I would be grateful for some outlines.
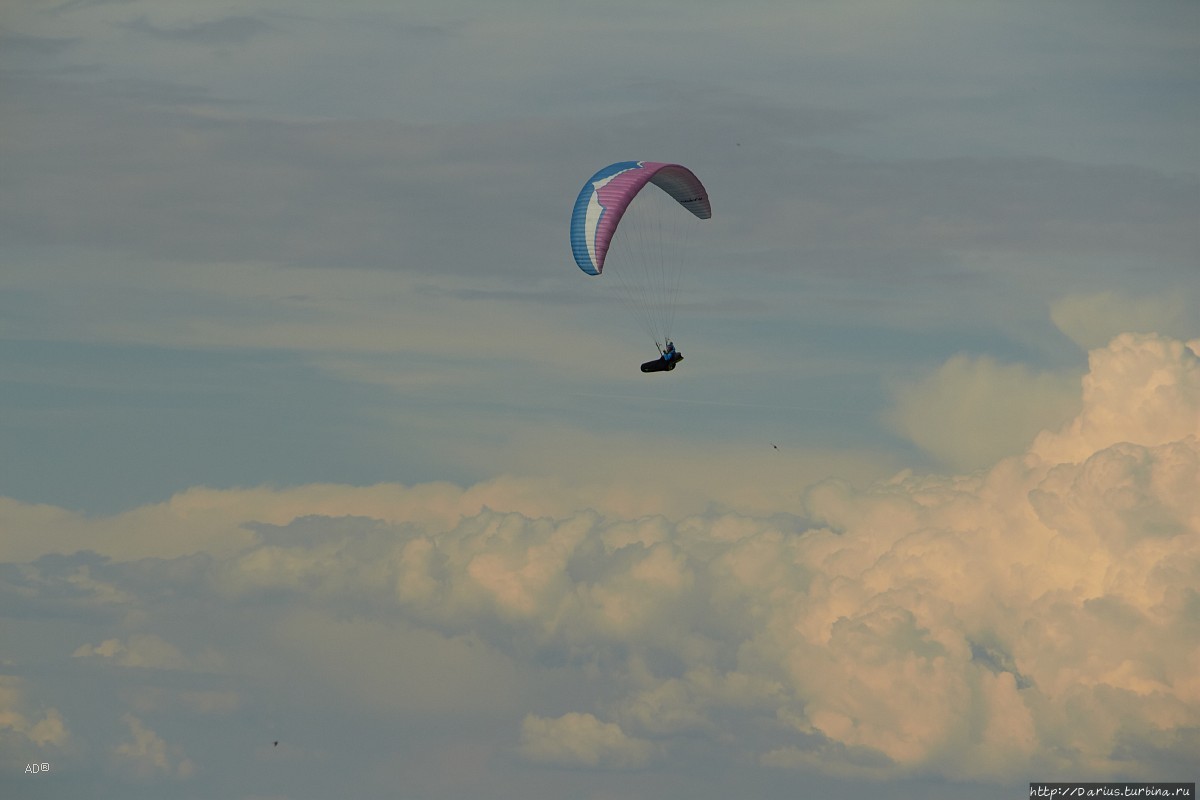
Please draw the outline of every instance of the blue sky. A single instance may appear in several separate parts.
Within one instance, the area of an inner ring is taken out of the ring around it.
[[[791,797],[803,785],[824,796],[1006,796],[1027,781],[1056,775],[1177,778],[1200,721],[1194,678],[1196,557],[1200,231],[1200,9],[1192,2],[931,2],[561,3],[20,0],[0,11],[0,585],[0,787],[31,759],[53,762],[51,775],[15,782],[21,795],[322,797],[347,780],[353,796]],[[572,264],[566,224],[581,183],[604,164],[632,158],[686,163],[709,187],[714,219],[694,227],[674,332],[687,363],[668,375],[637,372],[655,350],[619,302]],[[1132,618],[1147,649],[1124,665],[1035,656],[1076,629],[1128,640]],[[1156,596],[1127,588],[1165,581],[1179,592]]]

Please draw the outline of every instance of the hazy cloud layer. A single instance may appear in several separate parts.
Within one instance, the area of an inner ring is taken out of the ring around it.
[[[179,747],[170,746],[134,714],[124,714],[121,719],[129,727],[129,738],[113,748],[113,755],[120,768],[129,771],[138,779],[151,780],[162,777],[184,779],[191,776],[195,767],[191,760],[179,754]]]
[[[113,556],[49,556],[3,568],[9,617],[99,618],[101,625],[59,652],[78,668],[127,685],[107,724],[120,735],[109,766],[134,781],[193,780],[214,767],[189,748],[186,731],[159,732],[152,719],[166,708],[237,726],[238,688],[276,676],[295,684],[294,704],[372,709],[385,716],[422,707],[419,695],[451,692],[466,718],[493,719],[480,746],[514,766],[657,775],[713,759],[852,779],[895,780],[922,774],[989,785],[1038,778],[1183,779],[1200,740],[1200,650],[1195,608],[1200,565],[1200,343],[1129,333],[1092,352],[1079,414],[1058,431],[1042,433],[1027,452],[969,476],[902,474],[861,491],[833,479],[808,488],[798,514],[623,517],[602,497],[588,510],[516,480],[463,489],[449,485],[198,491],[114,519],[134,528],[156,519],[155,533],[121,535],[111,519],[83,520],[52,509],[17,509],[15,520],[65,532],[42,546],[111,549]],[[36,712],[10,677],[3,716],[8,735],[46,743],[62,740],[89,712],[66,701]],[[27,677],[23,683],[52,693],[55,677]],[[32,541],[14,550],[33,559]]]
[[[1147,296],[1129,292],[1110,291],[1080,295],[1073,294],[1065,296],[1051,306],[1051,317],[1056,326],[1076,343],[1086,350],[1101,346],[1114,336],[1123,331],[1155,331],[1178,337],[1185,337],[1200,327],[1200,305],[1186,288],[1169,294]]]
[[[952,10],[936,0],[721,4],[619,3],[598,8],[529,3],[249,0],[240,4],[19,0],[7,3],[0,33],[0,178],[0,364],[5,398],[0,483],[10,497],[105,513],[158,500],[197,485],[485,481],[500,473],[609,474],[625,441],[667,436],[673,460],[687,446],[753,467],[737,448],[798,445],[811,452],[801,483],[833,473],[868,479],[921,457],[899,434],[932,455],[920,467],[978,468],[1019,447],[1061,401],[1058,376],[1079,368],[1070,339],[1095,348],[1125,329],[1194,336],[1198,192],[1191,75],[1196,56],[1194,3],[1161,3],[1145,15],[1082,3],[983,2]],[[636,368],[653,345],[633,331],[624,308],[572,266],[564,221],[583,177],[606,161],[633,157],[667,158],[692,165],[710,188],[715,209],[689,258],[676,332],[689,362],[668,381],[646,382]],[[1020,386],[972,437],[959,434],[970,414],[941,429],[922,400],[941,390],[964,397],[1009,378],[1010,365],[1044,384],[1040,393]],[[886,467],[812,466],[841,448]],[[581,48],[605,54],[603,70],[586,69]],[[938,371],[959,353],[974,369]],[[891,431],[879,422],[891,402],[898,407]],[[714,479],[695,493],[720,492]]]
[[[602,722],[591,714],[569,713],[555,720],[529,715],[522,721],[520,751],[521,755],[533,762],[570,767],[632,769],[645,766],[655,754],[656,746],[651,742],[627,736],[617,724]]]
[[[1032,372],[1022,364],[1002,364],[989,357],[972,358],[959,354],[943,364],[936,371],[917,379],[900,383],[895,390],[895,406],[888,412],[887,419],[895,430],[947,464],[959,469],[973,469],[989,466],[1001,457],[1017,454],[1039,431],[1062,424],[1078,407],[1078,375]]]

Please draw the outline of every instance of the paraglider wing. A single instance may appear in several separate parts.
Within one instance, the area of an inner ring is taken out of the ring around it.
[[[697,177],[687,168],[677,164],[642,161],[626,161],[607,166],[591,177],[580,192],[574,206],[570,229],[572,249],[576,263],[582,271],[590,275],[600,275],[603,271],[605,258],[618,224],[632,200],[649,183],[655,184],[699,219],[711,218],[711,208],[707,191]]]

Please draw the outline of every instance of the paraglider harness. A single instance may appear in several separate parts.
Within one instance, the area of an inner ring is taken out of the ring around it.
[[[673,342],[667,339],[665,348],[655,341],[660,353],[660,358],[641,364],[641,370],[643,373],[667,371],[673,370],[679,361],[683,360],[682,354],[677,351]]]

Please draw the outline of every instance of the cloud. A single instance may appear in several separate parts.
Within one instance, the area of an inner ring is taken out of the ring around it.
[[[601,722],[591,714],[569,713],[557,718],[546,718],[528,714],[522,722],[520,752],[523,757],[538,763],[566,767],[632,769],[643,767],[655,756],[656,748],[653,743],[626,735],[617,724]]]
[[[362,573],[346,544],[289,566],[287,546],[251,570],[267,553],[245,553],[228,568],[260,585],[310,587],[302,594],[341,592],[336,576],[355,574],[357,590],[381,598],[391,595],[408,618],[450,634],[475,631],[519,661],[532,653],[567,663],[607,665],[601,705],[620,713],[620,729],[584,716],[557,724],[584,739],[712,730],[727,713],[777,717],[786,738],[805,742],[762,751],[763,764],[792,763],[864,775],[897,776],[930,769],[958,779],[996,779],[1020,769],[1114,774],[1134,768],[1113,754],[1129,739],[1150,746],[1158,759],[1177,758],[1200,714],[1190,670],[1200,644],[1189,632],[1187,592],[1197,577],[1200,465],[1196,428],[1200,386],[1163,375],[1190,375],[1197,357],[1180,342],[1154,337],[1122,337],[1093,355],[1089,385],[1110,387],[1111,394],[1086,389],[1080,417],[1040,444],[1041,458],[1010,458],[972,477],[906,474],[861,492],[835,480],[812,487],[804,501],[809,519],[752,520],[738,515],[622,520],[578,512],[556,519],[485,510],[442,531],[410,532],[389,548],[387,531],[360,531],[351,540],[384,548],[373,576]],[[522,726],[526,751],[539,750],[552,724],[539,718]],[[1134,397],[1155,396],[1145,430],[1121,411]],[[1148,731],[1166,724],[1182,737],[1175,745],[1149,745]],[[1087,457],[1047,461],[1053,445]],[[565,746],[556,759],[593,760]],[[723,665],[714,675],[697,669],[702,663]],[[1110,644],[1139,641],[1137,652]],[[1104,438],[1089,432],[1106,423]]]
[[[991,465],[1000,458],[1020,452],[1039,431],[1061,424],[1078,409],[1078,376],[1044,372],[1036,373],[1021,364],[1003,364],[991,358],[957,355],[928,375],[902,383],[896,388],[893,408],[885,416],[895,430],[946,464],[958,469],[975,469]]]
[[[198,708],[232,709],[247,680],[289,686],[289,704],[350,705],[372,715],[442,713],[480,721],[497,748],[507,743],[530,765],[605,770],[657,770],[689,762],[751,764],[876,781],[935,775],[954,781],[1005,783],[1015,776],[1135,778],[1181,774],[1200,743],[1200,641],[1194,625],[1200,561],[1200,362],[1194,344],[1151,334],[1125,334],[1091,353],[1077,417],[1037,438],[1029,450],[967,475],[901,473],[861,489],[835,478],[801,488],[792,513],[759,514],[730,509],[678,515],[627,512],[627,497],[562,493],[541,479],[504,478],[467,488],[450,485],[192,490],[163,505],[114,518],[85,520],[44,508],[17,508],[50,528],[57,519],[80,541],[103,544],[104,533],[152,522],[186,521],[194,542],[149,559],[150,536],[126,538],[122,557],[89,556],[88,578],[136,600],[119,627],[76,650],[78,670],[105,663],[176,668],[173,687],[238,693],[201,698]],[[105,603],[66,579],[80,571],[79,557],[47,556],[3,574],[13,597],[74,592],[75,604]],[[180,777],[191,763],[131,715],[121,755],[139,774]],[[223,686],[189,685],[196,655],[220,647]],[[130,691],[140,710],[166,708],[156,695]],[[963,365],[965,373],[1006,374],[1002,365]],[[188,648],[172,646],[154,633],[168,626]],[[207,609],[203,626],[186,621],[198,601]]]
[[[237,692],[226,690],[188,690],[176,691],[155,687],[146,687],[132,690],[127,693],[132,709],[139,713],[161,712],[166,709],[178,707],[199,715],[224,715],[234,713],[242,704],[242,698]]]
[[[20,762],[22,752],[35,752],[44,753],[49,748],[60,748],[66,744],[69,738],[69,732],[60,711],[55,707],[33,709],[27,696],[28,686],[24,679],[10,675],[0,675],[0,766],[7,770]]]
[[[477,635],[449,636],[390,618],[366,618],[362,602],[348,603],[344,592],[326,605],[334,610],[298,609],[278,620],[262,635],[274,652],[285,655],[286,666],[266,676],[274,680],[278,674],[293,676],[298,684],[327,687],[340,704],[377,714],[380,710],[413,715],[516,713],[528,692],[525,683],[531,670],[525,661],[518,666],[511,658],[482,643]]]
[[[184,779],[190,778],[195,773],[195,764],[180,752],[180,748],[169,745],[137,717],[131,714],[124,714],[122,720],[129,727],[130,739],[122,742],[113,748],[114,759],[119,768],[140,779],[149,779],[161,777]]]
[[[4,48],[6,55],[17,54],[28,54],[46,56],[58,54],[75,44],[78,40],[71,38],[60,38],[45,36],[33,36],[20,34],[0,28],[0,45]]]
[[[1200,358],[1200,342],[1187,343],[1151,334],[1124,334],[1114,339],[1107,347],[1094,350],[1089,354],[1089,372],[1083,379],[1083,411],[1062,431],[1042,433],[1033,443],[1031,453],[1047,461],[1082,461],[1092,454],[1123,441],[1152,446],[1200,436]]]
[[[176,646],[153,634],[132,634],[125,643],[115,639],[107,639],[96,645],[83,644],[72,653],[72,658],[90,658],[105,659],[118,666],[170,670],[215,670],[221,667],[221,658],[210,650],[194,658],[189,658]]]
[[[1082,295],[1067,295],[1052,305],[1051,318],[1060,331],[1085,350],[1101,347],[1121,332],[1130,331],[1138,332],[1153,331],[1179,337],[1195,330],[1200,323],[1196,310],[1200,301],[1193,293],[1177,290],[1170,294],[1138,296],[1123,292],[1111,291]]]
[[[216,19],[168,26],[154,24],[145,17],[139,17],[126,25],[127,29],[166,41],[213,45],[228,44],[242,44],[255,37],[271,30],[271,26],[256,17],[246,16],[229,16]]]

